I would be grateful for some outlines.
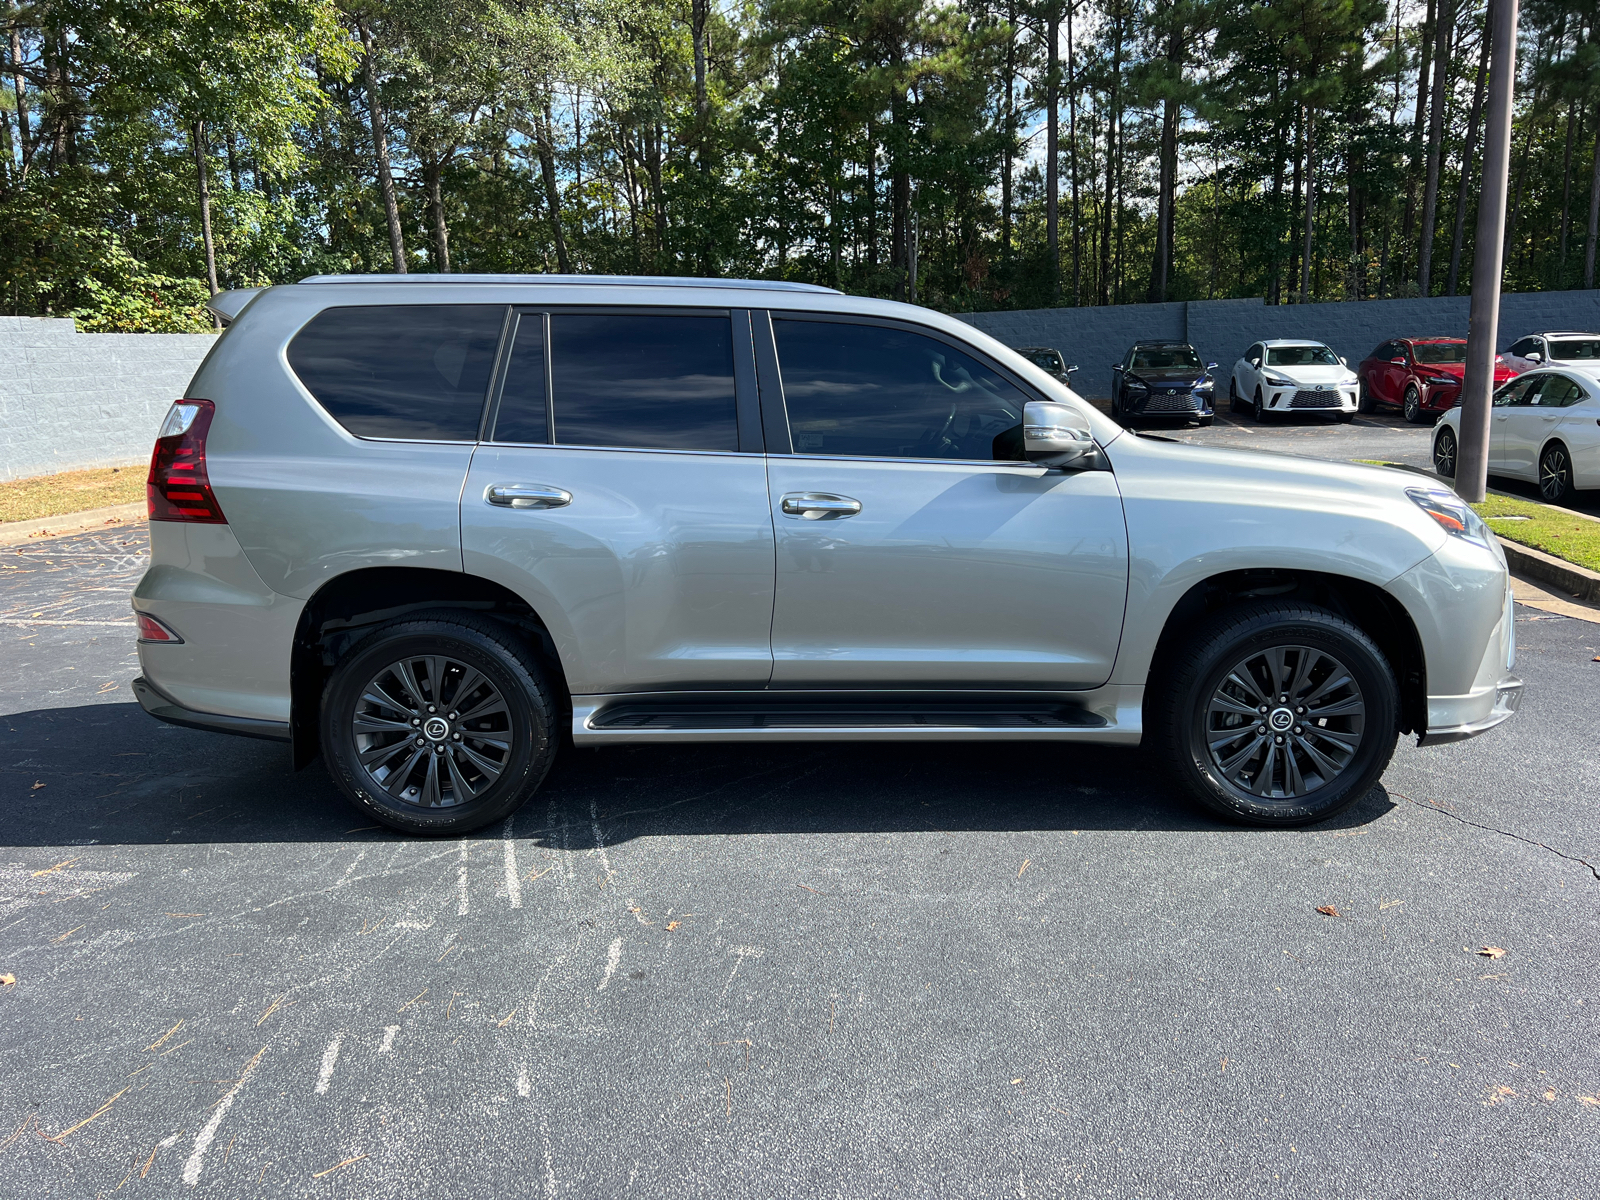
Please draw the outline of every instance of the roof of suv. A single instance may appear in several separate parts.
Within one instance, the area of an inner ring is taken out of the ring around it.
[[[417,283],[436,284],[523,284],[590,286],[628,286],[725,288],[749,290],[791,291],[832,294],[840,294],[838,290],[817,285],[785,281],[656,276],[524,274],[425,274],[370,274],[318,275],[301,279],[302,284],[378,283],[391,284]]]
[[[1315,346],[1323,347],[1327,345],[1319,341],[1308,339],[1295,339],[1279,338],[1277,339],[1264,339],[1261,344],[1268,347],[1303,346]]]
[[[1536,331],[1525,336],[1544,337],[1587,337],[1591,338],[1600,337],[1600,333],[1571,330],[1547,330],[1545,331]]]

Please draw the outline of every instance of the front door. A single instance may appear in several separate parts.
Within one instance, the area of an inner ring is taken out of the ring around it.
[[[1507,410],[1503,458],[1507,475],[1538,482],[1538,459],[1544,445],[1562,419],[1566,407],[1585,398],[1585,394],[1576,382],[1563,375],[1553,374],[1539,377],[1540,384]]]
[[[574,694],[730,686],[762,688],[769,680],[774,548],[763,457],[737,413],[743,389],[754,413],[754,369],[744,312],[555,311],[520,313],[494,411],[491,438],[475,452],[460,504],[465,571],[498,581],[523,598],[550,629]]]
[[[1120,496],[1110,471],[1052,472],[1019,460],[1022,407],[1029,397],[1018,382],[942,335],[886,322],[773,314],[773,330],[794,453],[768,457],[769,487],[777,539],[777,591],[772,625],[773,687],[1009,689],[1085,689],[1105,683],[1115,660],[1127,592],[1127,541]]]
[[[1534,459],[1537,443],[1535,426],[1541,425],[1541,394],[1547,390],[1562,391],[1560,384],[1567,382],[1556,375],[1541,374],[1515,381],[1493,400],[1490,470],[1519,479],[1534,479]]]

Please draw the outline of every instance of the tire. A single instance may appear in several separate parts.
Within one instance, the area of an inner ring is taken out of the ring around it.
[[[1403,412],[1406,420],[1413,424],[1422,424],[1427,418],[1427,414],[1422,410],[1420,392],[1415,383],[1407,386],[1403,401]]]
[[[1539,488],[1542,497],[1548,504],[1563,504],[1570,502],[1575,492],[1572,481],[1571,455],[1561,442],[1551,442],[1541,453],[1539,463]]]
[[[1366,382],[1362,380],[1359,385],[1358,392],[1358,413],[1369,414],[1375,411],[1377,406],[1369,392]]]
[[[1445,478],[1455,478],[1459,447],[1456,435],[1450,426],[1444,426],[1435,439],[1433,449],[1433,460],[1436,473]]]
[[[335,667],[324,691],[320,716],[323,753],[336,785],[363,814],[402,832],[437,836],[462,834],[504,818],[521,806],[542,784],[558,748],[551,692],[533,655],[506,626],[476,614],[441,611],[406,618],[379,628],[350,650]],[[460,709],[450,706],[463,699],[472,707]]]
[[[1159,757],[1190,794],[1212,812],[1238,823],[1287,828],[1327,819],[1365,796],[1386,768],[1397,741],[1398,690],[1391,667],[1370,636],[1343,618],[1315,606],[1258,601],[1214,615],[1186,635],[1165,669],[1152,672],[1151,730]],[[1294,724],[1306,707],[1317,708],[1334,709],[1316,725]],[[1274,696],[1267,685],[1273,671],[1279,672]],[[1309,674],[1301,681],[1302,660],[1309,663]],[[1264,700],[1269,710],[1255,725]],[[1342,675],[1348,684],[1328,686]]]
[[[1254,420],[1258,423],[1263,423],[1266,419],[1266,415],[1263,403],[1263,396],[1260,388],[1258,387],[1255,392],[1252,415]]]
[[[1236,415],[1239,411],[1240,400],[1237,391],[1236,380],[1230,377],[1229,392],[1229,412]]]

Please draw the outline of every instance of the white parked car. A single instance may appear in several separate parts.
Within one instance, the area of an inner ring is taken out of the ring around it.
[[[1540,367],[1561,366],[1577,366],[1587,368],[1600,368],[1600,334],[1583,332],[1550,331],[1528,335],[1520,339],[1505,351],[1502,358],[1517,371],[1524,372]]]
[[[1246,408],[1260,422],[1270,413],[1294,411],[1323,411],[1337,416],[1342,422],[1352,421],[1358,406],[1359,381],[1345,359],[1320,342],[1272,338],[1253,344],[1236,363],[1230,380],[1229,399],[1232,413]]]
[[[1570,499],[1575,489],[1600,488],[1600,367],[1588,370],[1541,368],[1519,375],[1496,392],[1492,401],[1488,466],[1489,473],[1536,483],[1545,501],[1560,503]],[[1459,406],[1446,411],[1434,429],[1433,458],[1438,474],[1454,478],[1459,450],[1461,410]]]

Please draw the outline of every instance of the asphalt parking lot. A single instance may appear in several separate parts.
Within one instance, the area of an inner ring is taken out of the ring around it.
[[[1329,825],[1287,833],[1235,830],[1196,814],[1135,751],[1019,745],[638,748],[566,753],[536,804],[471,840],[424,842],[365,826],[315,766],[293,774],[286,747],[161,726],[143,715],[128,691],[136,666],[126,599],[145,562],[139,529],[0,549],[0,803],[0,1015],[0,1194],[35,1197],[922,1196],[1303,1197],[1593,1196],[1600,1147],[1600,828],[1593,807],[1600,776],[1600,624],[1518,608],[1524,711],[1494,734],[1454,747],[1401,746],[1380,788]],[[1166,435],[1348,457],[1426,462],[1426,433],[1394,418],[1262,430],[1221,417],[1214,428]]]

